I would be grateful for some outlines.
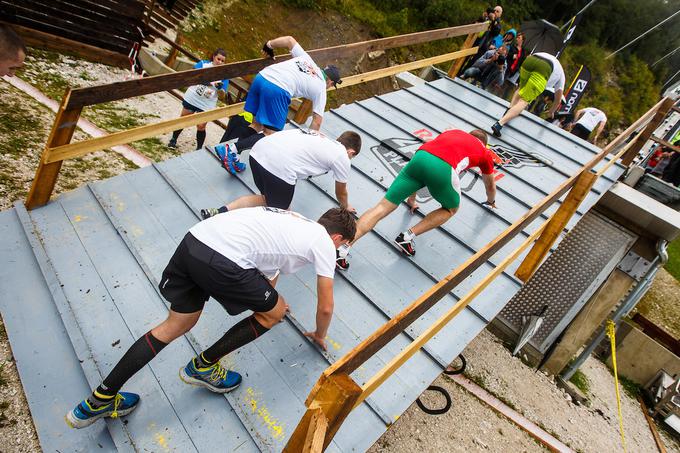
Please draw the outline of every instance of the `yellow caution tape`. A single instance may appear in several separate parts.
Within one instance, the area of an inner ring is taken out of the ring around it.
[[[615,324],[610,318],[606,324],[606,333],[610,340],[612,361],[614,373],[618,412],[620,431],[624,453],[627,452],[624,432],[623,419],[621,407],[621,401],[617,368],[616,353],[615,328]]]

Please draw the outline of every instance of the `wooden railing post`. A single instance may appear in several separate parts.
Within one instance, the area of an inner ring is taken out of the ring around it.
[[[659,107],[654,116],[640,134],[635,138],[635,142],[622,157],[622,163],[626,166],[630,165],[639,152],[642,147],[651,137],[654,132],[659,126],[674,105],[674,100],[670,98],[665,98]]]
[[[459,58],[453,62],[448,72],[448,76],[452,78],[456,77],[465,62],[466,58]],[[477,35],[476,33],[469,33],[463,45],[460,50],[464,50],[472,47],[474,43],[475,39]]]
[[[57,146],[68,144],[71,140],[81,114],[82,107],[72,108],[68,106],[71,90],[67,89],[56,116],[51,132],[41,156],[33,182],[26,201],[26,206],[29,210],[46,204],[49,200],[53,191],[62,165],[62,161],[47,163],[49,158],[50,149]]]
[[[344,421],[351,411],[362,392],[361,388],[348,374],[335,374],[327,376],[323,373],[319,380],[307,399],[306,404],[308,408],[292,435],[283,451],[287,453],[312,452],[319,452],[325,450]],[[317,448],[321,443],[321,449]],[[321,436],[323,432],[323,442]]]
[[[170,52],[164,64],[172,69],[174,67],[179,51],[177,47],[171,47]],[[176,33],[175,43],[176,43],[178,47],[182,45],[183,38],[179,29]]]
[[[297,110],[297,111],[293,119],[296,123],[301,124],[305,123],[308,117],[312,114],[313,102],[307,99],[303,99]]]
[[[576,211],[578,207],[590,191],[598,177],[596,174],[589,171],[583,171],[574,184],[564,201],[555,213],[550,219],[546,227],[515,273],[518,278],[524,282],[528,281],[535,272],[565,227]]]

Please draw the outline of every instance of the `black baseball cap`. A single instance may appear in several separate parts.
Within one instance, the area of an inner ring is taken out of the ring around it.
[[[338,84],[342,84],[342,81],[340,77],[340,71],[338,67],[334,65],[327,65],[323,70],[327,78],[331,80],[336,88]]]

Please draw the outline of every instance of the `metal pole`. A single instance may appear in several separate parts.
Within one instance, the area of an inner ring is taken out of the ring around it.
[[[667,261],[668,257],[666,250],[667,242],[661,239],[657,245],[657,254],[650,268],[642,279],[629,294],[613,314],[612,319],[617,325],[623,317],[627,315],[636,305],[649,288],[656,274],[661,267]],[[604,338],[606,333],[605,328],[602,328],[598,335],[567,368],[561,375],[563,381],[568,381],[582,365]]]
[[[591,0],[587,5],[583,7],[580,11],[573,16],[574,17],[575,17],[587,10],[591,5],[595,3],[596,0]],[[565,28],[569,25],[571,21],[569,21],[560,28],[560,32],[561,30],[563,32]]]

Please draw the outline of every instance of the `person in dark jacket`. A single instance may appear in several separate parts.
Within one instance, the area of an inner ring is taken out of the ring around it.
[[[523,33],[518,33],[512,46],[508,49],[508,53],[506,59],[507,63],[507,67],[505,75],[505,89],[503,97],[507,97],[510,91],[517,87],[519,76],[519,69],[528,55],[523,47],[524,35]]]

